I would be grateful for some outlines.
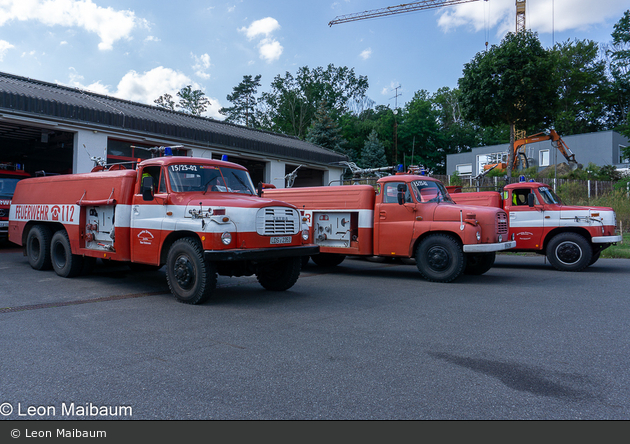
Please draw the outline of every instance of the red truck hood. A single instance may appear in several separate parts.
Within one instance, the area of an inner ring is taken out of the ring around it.
[[[613,211],[613,209],[608,207],[588,206],[583,206],[563,205],[555,205],[550,208],[558,211],[583,211],[587,210],[598,211]]]
[[[489,222],[495,220],[497,212],[502,210],[497,208],[466,205],[459,205],[447,203],[441,203],[436,206],[434,212],[434,221],[460,221],[460,213],[464,219],[467,218],[467,214],[474,214],[476,219],[482,222],[487,218]]]

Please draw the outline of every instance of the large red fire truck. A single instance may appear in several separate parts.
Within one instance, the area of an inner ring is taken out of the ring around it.
[[[438,282],[450,282],[463,274],[482,274],[489,270],[494,263],[496,252],[509,249],[515,246],[515,242],[508,239],[508,222],[506,212],[501,209],[455,205],[441,181],[430,177],[412,174],[398,174],[379,178],[376,188],[370,185],[333,186],[264,190],[264,196],[292,203],[301,209],[308,225],[310,240],[320,247],[320,254],[310,256],[317,265],[339,265],[346,256],[373,256],[403,258],[415,258],[417,267],[426,280]]]
[[[134,170],[113,166],[105,171],[25,179],[17,185],[10,211],[9,240],[22,246],[31,266],[39,270],[52,268],[61,277],[73,277],[90,268],[97,258],[156,267],[166,266],[166,275],[169,287],[179,301],[194,304],[203,303],[214,293],[217,275],[236,276],[256,275],[259,282],[265,289],[281,291],[292,287],[300,276],[301,256],[316,254],[319,247],[304,243],[300,213],[294,206],[283,202],[260,197],[244,167],[230,162],[200,158],[167,156],[145,160]]]
[[[21,169],[18,165],[6,163],[2,163],[0,166],[0,242],[7,239],[9,220],[9,213],[11,202],[17,183],[22,179],[32,176]]]

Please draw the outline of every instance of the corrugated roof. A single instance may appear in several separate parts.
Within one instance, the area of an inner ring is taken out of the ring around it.
[[[85,91],[77,88],[72,88],[0,72],[0,111],[5,110],[28,114],[38,117],[44,116],[64,120],[141,132],[205,146],[223,147],[251,153],[273,155],[281,157],[327,164],[347,160],[346,157],[329,150],[291,136],[253,129],[208,118],[192,115]]]

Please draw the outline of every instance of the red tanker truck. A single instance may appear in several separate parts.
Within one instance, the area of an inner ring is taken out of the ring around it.
[[[10,211],[9,240],[22,246],[31,266],[37,270],[53,269],[61,277],[71,277],[81,274],[99,258],[158,268],[165,265],[168,285],[179,302],[201,304],[213,295],[218,275],[235,276],[255,275],[264,289],[281,291],[293,287],[300,274],[301,256],[316,254],[319,247],[304,243],[300,212],[292,205],[258,196],[245,167],[229,162],[201,158],[168,156],[142,161],[136,170],[112,167],[105,171],[98,167],[91,173],[24,179],[17,184]]]
[[[348,256],[372,256],[406,258],[415,258],[418,270],[425,279],[436,282],[451,282],[462,274],[483,274],[493,266],[496,252],[511,249],[516,243],[508,238],[508,224],[506,211],[496,208],[457,205],[453,202],[443,184],[434,178],[411,174],[398,174],[379,178],[376,187],[368,185],[355,185],[264,190],[264,196],[292,203],[302,210],[305,221],[309,228],[309,240],[320,247],[320,254],[310,256],[316,264],[325,266],[338,265]]]
[[[464,193],[458,192],[450,194],[454,201],[461,204],[476,205],[504,209],[509,215],[510,236],[514,237],[517,246],[511,251],[518,252],[533,252],[545,255],[553,267],[562,271],[579,271],[596,262],[603,250],[613,244],[622,240],[622,236],[615,233],[616,225],[616,215],[613,208],[589,206],[574,206],[564,205],[556,194],[546,184],[537,182],[521,182],[504,186],[502,193],[493,191]]]

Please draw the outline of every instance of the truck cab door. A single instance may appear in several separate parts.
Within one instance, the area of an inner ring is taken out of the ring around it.
[[[538,198],[533,189],[526,187],[521,188],[515,188],[509,191],[504,203],[504,208],[509,215],[510,239],[513,233],[517,244],[515,249],[540,249],[544,231],[544,211],[543,206],[539,204]],[[528,203],[530,193],[534,193],[533,207],[530,207]]]
[[[374,253],[379,256],[396,257],[409,257],[411,241],[413,236],[414,229],[414,225],[416,218],[416,205],[411,197],[411,193],[409,189],[404,192],[403,203],[398,203],[398,185],[405,185],[404,182],[387,182],[382,185],[381,196],[377,197],[377,203],[375,207],[375,234],[378,238],[378,242],[374,243],[376,249]]]
[[[153,194],[152,200],[146,200],[147,192],[143,196],[142,183],[137,184],[132,201],[130,238],[131,248],[131,260],[135,262],[158,265],[160,261],[160,248],[162,241],[162,227],[166,213],[166,201],[167,197],[162,169],[156,166],[146,167],[140,172],[140,176],[148,174],[153,178]]]

